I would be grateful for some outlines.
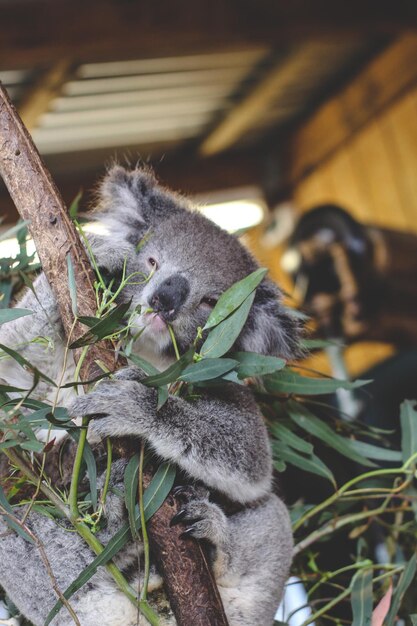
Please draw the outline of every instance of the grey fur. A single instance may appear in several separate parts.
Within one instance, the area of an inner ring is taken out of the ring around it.
[[[272,466],[268,438],[262,417],[248,388],[230,384],[226,391],[204,391],[193,403],[174,396],[158,411],[155,391],[141,384],[142,372],[134,367],[117,372],[113,380],[102,381],[90,394],[73,399],[69,390],[61,395],[60,402],[71,407],[72,416],[94,415],[91,435],[143,437],[160,457],[174,462],[191,477],[241,504],[241,511],[227,517],[218,505],[199,495],[185,505],[189,521],[200,519],[190,526],[190,534],[209,541],[213,547],[213,569],[231,626],[271,625],[291,563],[292,539],[287,509],[271,490]],[[210,312],[210,301],[258,267],[254,260],[235,238],[192,210],[184,199],[161,188],[150,173],[137,169],[129,172],[117,165],[109,172],[101,186],[95,219],[108,229],[110,235],[92,235],[89,240],[102,272],[117,277],[126,259],[128,273],[151,274],[147,282],[136,280],[123,291],[123,298],[132,299],[132,310],[141,305],[133,331],[146,327],[134,349],[161,368],[173,361],[172,346],[166,327],[142,311],[152,303],[161,307],[161,315],[170,321],[182,352],[194,341],[197,326],[203,326]],[[18,305],[35,311],[35,315],[11,322],[0,329],[0,342],[17,349],[52,378],[57,378],[64,365],[64,344],[56,305],[43,275],[39,277],[35,285],[40,303],[29,291]],[[0,583],[26,616],[40,626],[55,601],[52,585],[36,550],[10,532],[0,539]],[[280,303],[280,292],[269,280],[262,281],[247,322],[234,347],[291,358],[297,353],[298,325]],[[136,613],[102,570],[70,601],[84,626],[135,625]],[[66,588],[93,557],[78,536],[33,513],[28,522],[43,542],[61,590]],[[32,376],[13,361],[0,361],[0,377],[9,384],[30,386]],[[124,516],[123,508],[114,496],[108,508],[108,537]],[[133,568],[136,549],[132,544],[118,558],[122,566]],[[48,353],[43,346],[26,343],[38,335],[50,338],[53,346]],[[64,608],[53,622],[56,626],[71,624],[70,616]],[[54,390],[43,384],[37,393],[43,398],[54,400]],[[65,367],[64,383],[73,378],[73,363],[71,357]],[[103,616],[103,592],[109,600]]]

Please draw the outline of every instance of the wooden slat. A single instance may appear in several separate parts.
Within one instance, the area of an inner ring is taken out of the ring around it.
[[[336,2],[332,0],[259,0],[252,2],[237,0],[182,0],[179,6],[167,0],[155,2],[118,2],[114,0],[21,0],[2,3],[1,16],[2,43],[0,49],[1,66],[7,69],[21,66],[55,62],[58,58],[71,56],[75,53],[81,59],[95,61],[109,59],[146,56],[182,54],[215,49],[221,46],[229,50],[244,46],[263,45],[280,45],[309,37],[354,35],[380,32],[395,33],[417,25],[417,4],[409,0],[393,0]]]
[[[290,144],[291,163],[289,175],[290,180],[294,182],[316,167],[370,120],[417,82],[417,35],[410,34],[403,37],[376,58],[358,75],[356,79],[333,98],[324,104],[313,116],[292,138]]]
[[[417,232],[417,89],[415,89],[394,106],[381,118],[380,123],[385,135],[391,160],[391,167],[400,190],[404,214],[407,222],[407,229]]]
[[[24,99],[19,108],[19,113],[24,123],[29,130],[35,129],[42,115],[48,111],[53,100],[60,92],[70,71],[71,63],[68,59],[64,59],[56,62],[53,67],[47,70],[40,78]]]

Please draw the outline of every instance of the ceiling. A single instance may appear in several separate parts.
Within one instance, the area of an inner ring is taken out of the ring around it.
[[[288,133],[397,34],[417,19],[416,3],[398,0],[395,11],[389,1],[337,3],[324,0],[267,1],[227,0],[182,0],[181,11],[166,0],[151,4],[127,0],[72,0],[0,0],[2,29],[0,48],[0,76],[54,176],[72,193],[76,184],[88,184],[111,157],[150,161],[171,184],[196,191],[236,184],[253,184],[255,175],[267,178],[271,156],[279,159],[279,147]],[[9,206],[0,193],[0,210],[11,211]]]

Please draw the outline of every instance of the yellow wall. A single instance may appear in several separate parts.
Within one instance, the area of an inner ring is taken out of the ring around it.
[[[401,92],[386,106],[374,115],[360,128],[345,137],[344,141],[307,176],[298,181],[294,188],[293,197],[299,209],[304,211],[319,203],[328,202],[339,204],[348,210],[361,221],[392,228],[417,232],[417,81]],[[352,374],[356,375],[392,352],[392,347],[380,344],[366,344],[360,343],[347,350],[348,365]],[[294,142],[292,156],[296,166],[298,157],[306,158],[296,153],[303,150],[303,128]],[[384,75],[384,56],[378,60],[380,72],[380,89],[384,89],[384,81],[391,81],[390,75]],[[318,369],[327,370],[326,360],[322,356],[312,359]],[[322,133],[332,133],[331,119],[326,129],[321,115]],[[315,134],[320,142],[320,130],[316,123]],[[332,103],[333,110],[339,104],[337,96]],[[400,64],[394,68],[394,72],[403,72]],[[310,125],[309,136],[314,122],[314,118],[305,124]],[[347,89],[355,89],[355,80]],[[342,91],[340,95],[341,105],[344,96]],[[320,110],[316,118],[318,124],[320,118]],[[397,53],[401,44],[396,43]],[[406,43],[410,49],[410,37]],[[411,45],[417,47],[417,39]],[[325,105],[330,110],[329,103]]]

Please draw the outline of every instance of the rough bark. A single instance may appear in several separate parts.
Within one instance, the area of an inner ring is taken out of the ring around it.
[[[20,119],[5,90],[0,83],[0,173],[22,218],[29,221],[28,227],[37,249],[42,266],[57,300],[65,333],[75,340],[86,330],[79,322],[74,324],[67,272],[67,254],[71,256],[74,269],[77,292],[77,307],[79,315],[94,315],[96,306],[93,288],[94,275],[90,263],[61,197],[28,132]],[[194,541],[184,541],[179,538],[178,528],[169,528],[169,522],[177,507],[171,497],[154,516],[150,525],[151,547],[156,559],[163,570],[168,596],[179,626],[228,626],[218,592],[200,547]],[[100,342],[91,347],[82,374],[85,381],[93,375],[95,359],[100,359],[111,371],[116,367],[114,351],[110,343]]]

